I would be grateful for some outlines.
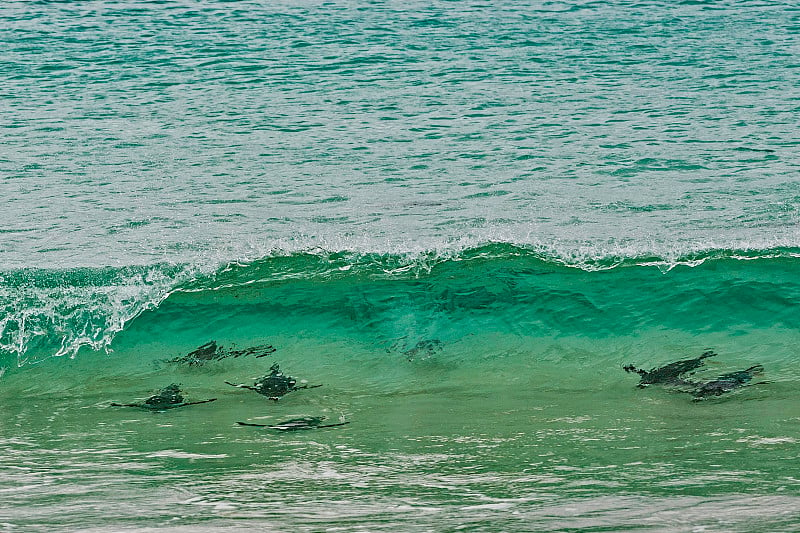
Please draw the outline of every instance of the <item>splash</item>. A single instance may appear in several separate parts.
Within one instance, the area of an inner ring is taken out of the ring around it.
[[[337,280],[427,280],[433,273],[443,269],[479,268],[503,262],[516,264],[514,268],[563,269],[592,273],[635,267],[656,268],[665,273],[679,267],[697,267],[710,261],[789,260],[800,257],[800,251],[795,248],[758,249],[754,248],[724,249],[698,247],[682,255],[635,255],[633,249],[577,250],[572,254],[557,253],[542,246],[522,246],[501,242],[488,242],[475,247],[461,243],[439,248],[410,250],[398,253],[335,250],[313,247],[304,250],[273,248],[263,255],[251,254],[249,258],[200,264],[164,264],[115,268],[79,268],[63,270],[28,269],[5,272],[0,278],[0,355],[3,359],[3,366],[33,364],[50,357],[75,356],[82,348],[109,352],[114,336],[145,311],[156,308],[174,293],[198,293],[269,282],[305,281],[310,283]]]
[[[18,270],[4,273],[0,280],[0,298],[3,314],[0,320],[0,351],[16,355],[17,365],[38,362],[47,357],[74,356],[84,345],[94,350],[108,350],[115,334],[123,329],[128,322],[147,309],[157,307],[178,284],[192,278],[194,269],[188,266],[155,265],[139,267],[55,270]]]

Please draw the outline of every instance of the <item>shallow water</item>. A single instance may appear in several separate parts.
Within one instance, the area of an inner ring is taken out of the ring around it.
[[[796,59],[800,13],[793,5],[737,0],[718,2],[371,2],[54,2],[43,0],[0,4],[0,198],[0,531],[296,530],[301,531],[787,531],[799,528],[798,442],[800,201],[797,116],[800,74]],[[696,403],[687,391],[658,385],[639,390],[625,363],[649,369],[710,350],[719,354],[689,379],[699,383],[761,363],[765,372],[734,392]],[[276,361],[286,373],[322,387],[292,392],[276,403],[223,382],[253,384]],[[212,340],[229,349],[271,344],[275,354],[230,358],[192,367],[169,362]],[[171,383],[180,383],[188,400],[217,400],[160,413],[110,405],[141,401]],[[271,424],[305,415],[349,424],[297,433],[236,425],[236,421]]]
[[[142,314],[114,339],[112,354],[81,352],[73,359],[51,358],[4,375],[3,488],[12,496],[1,509],[6,523],[35,528],[55,524],[70,528],[203,528],[290,527],[303,531],[337,528],[348,530],[611,530],[645,528],[665,531],[786,529],[797,523],[798,479],[790,466],[798,458],[800,418],[796,403],[798,326],[796,309],[800,291],[794,272],[796,259],[718,260],[664,272],[654,267],[628,266],[592,272],[550,264],[504,247],[493,247],[435,266],[427,273],[384,274],[334,269],[311,279],[256,280],[273,266],[268,262],[241,268],[173,294],[157,308]],[[691,378],[699,382],[760,363],[766,372],[738,391],[696,403],[686,392],[664,387],[635,388],[639,377],[621,371],[626,362],[647,368],[698,355],[710,346],[719,353]],[[276,360],[287,374],[322,387],[291,392],[276,403],[223,382],[253,384]],[[170,362],[211,338],[227,348],[270,343],[277,351],[263,358],[243,356],[192,366]],[[216,398],[216,402],[157,413],[109,405],[140,400],[172,382],[182,384],[187,401]],[[324,416],[341,427],[294,432],[237,426],[236,421],[270,424],[302,416]],[[108,501],[123,501],[121,510],[108,517]]]

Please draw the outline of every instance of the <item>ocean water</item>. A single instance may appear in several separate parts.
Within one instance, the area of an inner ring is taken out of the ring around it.
[[[800,180],[800,62],[800,8],[790,3],[760,1],[592,2],[435,1],[431,2],[61,1],[8,1],[0,5],[0,507],[0,531],[461,531],[793,531],[800,528]],[[731,392],[697,401],[688,385],[637,387],[639,376],[622,370],[628,363],[647,370],[709,351],[717,353],[686,380],[699,384],[761,364],[764,371]],[[276,401],[227,383],[254,385],[274,365],[311,388],[292,391]],[[157,412],[111,404],[139,403],[174,382],[188,401],[216,401]],[[287,431],[236,423],[272,425],[299,417],[322,417],[334,427]],[[229,357],[191,363],[185,356],[213,339]]]

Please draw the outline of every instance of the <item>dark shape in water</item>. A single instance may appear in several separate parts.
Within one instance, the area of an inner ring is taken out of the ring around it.
[[[755,375],[760,375],[764,370],[763,366],[759,364],[744,370],[728,373],[708,382],[694,384],[695,388],[691,392],[694,397],[694,401],[699,401],[705,398],[721,395],[732,391],[745,385],[751,381]]]
[[[695,385],[684,379],[684,375],[689,373],[704,365],[704,359],[717,355],[714,351],[708,350],[695,359],[683,360],[671,363],[664,366],[652,369],[648,371],[637,368],[632,365],[626,365],[622,368],[627,372],[638,373],[641,377],[637,387],[644,388],[652,384],[677,385]]]
[[[419,358],[428,358],[433,356],[437,353],[442,351],[443,347],[443,343],[438,339],[424,339],[419,341],[411,347],[401,338],[386,349],[387,353],[398,352],[402,353],[410,361]]]
[[[271,345],[261,345],[250,347],[240,350],[231,348],[227,349],[217,344],[216,341],[212,340],[184,356],[177,357],[164,362],[173,363],[186,364],[190,366],[201,366],[211,361],[215,361],[233,357],[234,358],[253,355],[257,358],[263,357],[273,353],[277,350]]]
[[[340,426],[348,424],[350,422],[343,422],[331,424],[321,424],[327,417],[304,417],[287,420],[273,425],[265,424],[257,424],[241,422],[236,423],[243,426],[258,427],[265,427],[271,429],[282,431],[294,431],[316,429],[326,428]]]
[[[422,340],[418,342],[410,349],[403,351],[403,354],[407,357],[409,361],[414,359],[418,356],[425,357],[430,357],[442,351],[442,342],[437,339],[431,339],[429,340]]]
[[[156,395],[154,395],[148,398],[142,403],[124,404],[112,403],[111,406],[124,407],[134,407],[146,409],[154,411],[159,411],[191,405],[213,402],[216,398],[192,402],[185,402],[180,390],[179,384],[172,384],[160,390]]]
[[[255,382],[253,386],[241,384],[236,384],[225,381],[226,384],[236,387],[251,390],[268,397],[271,400],[277,401],[283,396],[290,392],[302,389],[308,389],[323,386],[321,385],[305,385],[297,386],[297,381],[295,377],[287,376],[280,370],[278,363],[274,363],[270,368],[270,374],[264,376]]]

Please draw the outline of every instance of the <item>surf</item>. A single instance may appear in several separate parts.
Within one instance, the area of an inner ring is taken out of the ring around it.
[[[676,331],[687,337],[741,337],[754,332],[779,329],[789,331],[800,328],[796,307],[800,301],[800,284],[796,281],[797,249],[717,250],[667,261],[656,257],[607,258],[589,263],[570,263],[562,257],[550,257],[536,250],[498,242],[448,253],[432,252],[418,255],[312,251],[265,257],[249,262],[230,262],[208,273],[173,265],[116,269],[81,269],[63,272],[27,270],[4,273],[2,284],[8,312],[2,319],[2,366],[16,371],[58,355],[99,360],[111,352],[126,353],[145,366],[157,358],[185,356],[211,339],[244,348],[310,334],[321,339],[346,339],[373,350],[377,357],[389,351],[409,359],[448,357],[447,347],[471,337],[493,334],[518,339],[596,339],[627,338],[664,331]],[[139,348],[154,344],[164,346],[158,354]]]

